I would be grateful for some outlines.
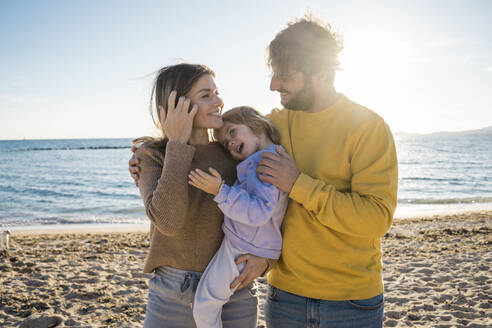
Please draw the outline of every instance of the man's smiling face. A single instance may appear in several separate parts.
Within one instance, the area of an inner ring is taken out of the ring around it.
[[[270,91],[277,91],[280,93],[281,103],[285,108],[294,110],[307,111],[312,107],[315,99],[315,94],[312,83],[302,72],[291,70],[285,73],[281,73],[277,70],[276,65],[272,65],[272,74],[270,86]]]

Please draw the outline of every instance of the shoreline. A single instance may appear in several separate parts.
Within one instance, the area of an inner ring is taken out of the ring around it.
[[[148,230],[142,227],[137,232],[134,225],[117,230],[113,224],[95,229],[62,229],[18,230],[11,232],[12,248],[8,251],[0,251],[0,326],[12,327],[31,322],[31,327],[41,326],[41,322],[48,323],[52,326],[105,327],[130,327],[141,326],[144,320],[150,274],[141,273],[149,246]],[[383,261],[383,280],[385,288],[385,308],[384,327],[488,327],[492,319],[492,301],[490,290],[492,283],[492,211],[478,211],[461,214],[425,216],[406,219],[395,219],[390,231],[382,239]],[[262,278],[257,280],[259,305],[258,328],[265,328],[263,306],[266,296],[266,280]]]
[[[452,204],[398,204],[394,216],[395,220],[422,217],[426,217],[438,215],[444,216],[448,215],[473,213],[485,211],[492,211],[492,203],[466,203],[464,204],[458,203]]]
[[[150,227],[150,223],[144,224],[127,224],[115,223],[113,224],[109,223],[97,224],[90,223],[86,224],[80,224],[38,225],[33,225],[5,227],[0,227],[0,230],[10,230],[12,234],[19,235],[42,234],[78,234],[91,233],[100,234],[116,232],[116,233],[145,232],[149,232]]]
[[[0,231],[8,230],[15,235],[38,234],[72,234],[95,233],[128,232],[149,232],[150,226],[150,220],[144,223],[84,223],[80,224],[76,223],[51,224],[41,225],[32,225],[2,226],[0,223]],[[393,220],[393,225],[408,221],[428,220],[430,218],[453,216],[459,215],[464,216],[487,213],[492,213],[492,202],[489,207],[480,207],[476,209],[444,209],[439,211],[433,210],[416,210],[412,212],[408,212],[403,215],[395,216]]]

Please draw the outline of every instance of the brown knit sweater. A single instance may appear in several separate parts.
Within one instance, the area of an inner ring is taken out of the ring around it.
[[[219,248],[223,238],[222,225],[223,215],[213,199],[213,195],[206,193],[188,184],[188,175],[191,170],[198,168],[207,172],[209,167],[215,168],[221,175],[225,182],[230,185],[234,182],[236,175],[235,169],[236,163],[223,149],[219,144],[213,143],[206,145],[185,145],[178,142],[169,141],[164,150],[146,143],[137,149],[136,156],[141,162],[141,167],[139,187],[147,215],[151,222],[150,233],[150,251],[147,257],[144,272],[149,273],[157,267],[165,265],[184,270],[203,272],[212,257]]]

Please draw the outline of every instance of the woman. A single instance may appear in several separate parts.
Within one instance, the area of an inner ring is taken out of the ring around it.
[[[223,234],[221,228],[223,215],[210,195],[188,185],[188,175],[190,171],[198,168],[204,171],[213,166],[229,185],[235,181],[235,163],[219,144],[209,142],[208,129],[221,127],[223,123],[221,117],[223,104],[214,81],[215,72],[203,65],[180,64],[162,68],[158,73],[152,92],[157,116],[156,122],[165,137],[158,139],[143,138],[138,141],[145,141],[136,151],[135,156],[139,158],[140,170],[138,184],[147,215],[151,221],[150,238],[150,251],[147,257],[144,271],[153,274],[149,282],[149,296],[144,327],[195,327],[192,314],[192,304],[197,284],[202,273],[222,242]],[[224,327],[256,327],[257,300],[249,285],[243,289],[239,289],[224,306],[222,317]],[[240,277],[231,286],[243,287],[264,272],[268,266],[267,260],[247,254],[237,262],[248,262]]]

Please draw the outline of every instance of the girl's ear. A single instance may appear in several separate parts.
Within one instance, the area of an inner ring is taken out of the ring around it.
[[[271,138],[269,134],[268,133],[264,131],[264,133],[263,131],[259,137],[260,140],[268,142],[274,142]]]

